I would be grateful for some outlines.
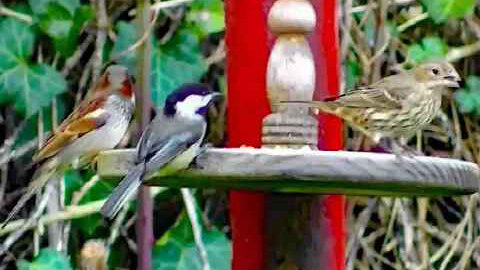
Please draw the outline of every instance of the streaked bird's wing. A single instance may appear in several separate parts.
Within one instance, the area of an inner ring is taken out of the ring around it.
[[[356,108],[369,108],[392,109],[398,109],[402,107],[402,103],[408,95],[414,91],[413,87],[416,87],[411,83],[414,83],[413,79],[407,73],[403,73],[387,77],[369,86],[361,87],[357,88],[356,90],[335,98],[326,100],[328,104],[329,101],[340,106]]]

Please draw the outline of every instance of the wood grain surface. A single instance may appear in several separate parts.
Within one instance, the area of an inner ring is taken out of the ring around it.
[[[337,151],[320,151],[288,149],[266,149],[244,148],[212,149],[204,150],[190,169],[168,177],[155,177],[147,181],[148,185],[175,187],[185,186],[211,188],[238,188],[268,190],[282,192],[316,193],[370,195],[413,196],[455,195],[474,193],[479,189],[480,171],[476,164],[453,159],[429,157],[399,157],[389,154]],[[103,177],[122,177],[134,161],[134,149],[108,150],[100,154],[98,161],[98,173]]]

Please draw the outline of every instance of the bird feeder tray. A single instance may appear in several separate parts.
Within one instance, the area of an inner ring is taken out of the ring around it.
[[[477,165],[473,163],[452,159],[420,156],[416,157],[398,157],[392,154],[338,151],[314,151],[307,149],[230,148],[223,149],[208,148],[198,156],[191,168],[174,175],[151,178],[144,184],[154,186],[235,189],[249,189],[279,192],[312,193],[362,195],[401,196],[437,196],[471,194],[478,191],[480,176],[480,171]],[[133,149],[103,151],[97,159],[98,174],[104,178],[123,177],[133,165],[135,154]]]

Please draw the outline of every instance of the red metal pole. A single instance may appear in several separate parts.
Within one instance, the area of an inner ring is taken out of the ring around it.
[[[262,119],[270,112],[266,92],[266,68],[269,54],[274,37],[269,32],[267,26],[267,14],[272,4],[272,0],[226,0],[226,29],[228,96],[228,147],[250,146],[259,147],[261,143],[261,131]],[[266,258],[265,219],[265,194],[260,192],[230,191],[230,206],[233,246],[232,270],[258,270],[265,269]],[[338,35],[336,20],[336,0],[311,0],[317,13],[317,25],[309,40],[314,54],[317,72],[315,99],[338,94],[339,84]],[[314,270],[341,270],[344,266],[344,242],[345,236],[344,213],[344,201],[343,196],[332,195],[323,197],[313,209],[319,217],[315,224],[329,246],[322,249],[321,254],[314,255],[321,261]],[[319,149],[337,150],[342,147],[341,121],[330,116],[320,116],[319,121]]]
[[[266,93],[266,68],[273,37],[267,35],[267,13],[272,1],[246,0],[227,0],[226,5],[226,29],[228,96],[228,113],[227,117],[228,127],[228,147],[252,146],[261,147],[261,134],[262,120],[270,111]],[[265,251],[264,253],[265,240],[264,236],[265,194],[260,192],[230,191],[230,209],[233,245],[233,253],[232,270],[264,270]]]
[[[319,100],[330,97],[339,95],[340,73],[339,44],[337,11],[338,7],[338,1],[334,0],[313,0],[312,3],[316,11],[317,19],[317,25],[309,40],[314,55],[316,70],[316,87],[314,99]],[[345,213],[345,196],[341,195],[328,195],[323,198],[325,211],[322,216],[322,221],[320,226],[325,229],[325,237],[329,238],[331,245],[330,254],[328,254],[330,266],[326,269],[339,270],[343,270],[345,263],[345,242],[346,236]],[[342,122],[339,118],[331,115],[321,115],[317,118],[319,122],[318,143],[319,150],[337,150],[342,149],[343,145]]]

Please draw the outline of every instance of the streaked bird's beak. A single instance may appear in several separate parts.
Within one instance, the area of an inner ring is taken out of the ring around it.
[[[220,100],[224,97],[223,96],[222,94],[217,92],[212,92],[214,93],[209,94],[211,98],[211,102]]]
[[[448,85],[446,86],[457,88],[459,87],[459,82],[462,80],[457,72],[452,72],[452,73],[444,77],[444,79],[448,81]]]

